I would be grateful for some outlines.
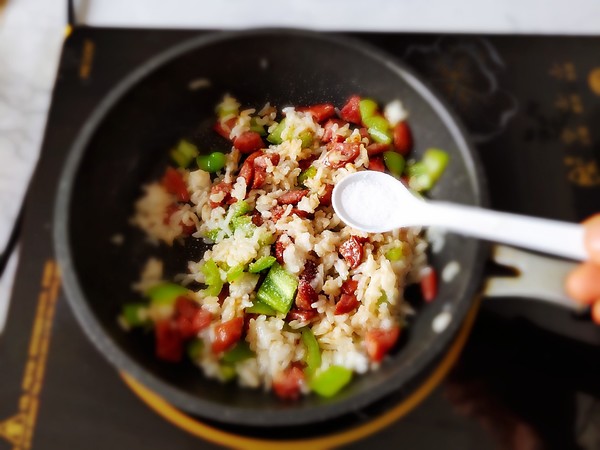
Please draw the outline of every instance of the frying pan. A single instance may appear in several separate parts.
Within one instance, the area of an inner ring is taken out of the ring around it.
[[[87,335],[110,362],[182,410],[196,415],[238,425],[265,426],[289,426],[321,421],[358,409],[414,382],[442,356],[458,329],[480,287],[487,248],[482,242],[448,234],[443,250],[430,256],[432,264],[439,269],[456,260],[462,271],[450,282],[441,284],[436,302],[417,306],[417,312],[404,332],[399,347],[382,365],[379,371],[355,378],[349,386],[331,400],[310,395],[295,403],[283,402],[263,391],[243,389],[204,378],[198,368],[186,363],[175,365],[156,360],[151,333],[125,333],[116,321],[122,304],[136,299],[130,288],[149,256],[163,258],[168,276],[185,270],[188,259],[199,259],[206,248],[199,240],[171,248],[148,245],[142,233],[129,225],[135,200],[140,196],[142,185],[159,178],[168,163],[168,149],[183,136],[199,144],[203,152],[226,148],[223,140],[211,131],[215,106],[226,92],[236,96],[243,105],[262,106],[267,100],[278,107],[329,102],[341,107],[350,94],[368,95],[382,103],[400,98],[409,111],[417,159],[428,146],[443,147],[452,157],[446,173],[431,192],[432,198],[472,205],[486,205],[486,192],[479,161],[455,116],[411,69],[380,51],[358,41],[304,31],[280,30],[258,30],[203,36],[181,44],[149,60],[114,88],[104,99],[83,127],[71,150],[61,178],[55,210],[55,247],[64,276],[64,285],[70,304]],[[442,312],[452,319],[444,330],[435,330],[431,323]],[[110,244],[115,234],[124,235],[123,245]],[[191,91],[190,86],[205,84],[209,81],[211,86]]]

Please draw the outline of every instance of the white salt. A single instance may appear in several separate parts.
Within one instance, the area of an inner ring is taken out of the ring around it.
[[[392,221],[393,215],[389,199],[385,192],[389,189],[389,183],[383,183],[376,179],[365,180],[359,179],[344,187],[341,193],[340,198],[341,207],[346,216],[354,225],[369,228]]]

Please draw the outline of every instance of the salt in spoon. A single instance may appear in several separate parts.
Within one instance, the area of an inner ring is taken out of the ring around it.
[[[582,226],[577,224],[493,211],[480,208],[445,202],[419,199],[398,180],[390,175],[375,171],[362,171],[346,177],[335,186],[332,196],[332,205],[339,218],[348,225],[358,230],[373,233],[380,233],[403,227],[435,225],[460,234],[511,245],[576,260],[587,260],[587,253],[584,246],[584,231]]]

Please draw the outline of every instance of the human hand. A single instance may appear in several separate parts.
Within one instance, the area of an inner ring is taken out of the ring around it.
[[[568,277],[566,281],[566,290],[569,296],[582,303],[590,305],[592,318],[597,324],[600,324],[600,214],[596,214],[583,223],[585,231],[585,246],[588,253],[589,259],[574,270]]]

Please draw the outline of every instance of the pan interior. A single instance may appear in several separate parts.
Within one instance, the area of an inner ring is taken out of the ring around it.
[[[206,44],[202,42],[140,78],[121,98],[114,98],[108,113],[94,117],[93,131],[74,152],[81,152],[78,168],[71,174],[66,174],[70,197],[66,217],[56,217],[67,224],[68,267],[73,271],[66,281],[77,287],[68,290],[70,300],[95,341],[107,341],[105,353],[118,352],[122,358],[109,358],[178,406],[190,412],[222,421],[259,425],[304,423],[337,415],[376,399],[411,381],[444,350],[466,312],[478,282],[482,248],[478,242],[448,234],[442,251],[432,255],[432,264],[440,270],[450,261],[457,261],[463,271],[450,283],[441,283],[438,300],[420,308],[404,332],[401,348],[376,372],[358,378],[336,398],[327,400],[311,395],[296,403],[283,403],[259,390],[249,390],[208,380],[191,364],[172,365],[158,361],[154,356],[152,335],[123,332],[116,320],[122,304],[137,299],[129,287],[138,278],[145,261],[152,256],[164,259],[168,275],[185,271],[187,260],[200,258],[204,249],[201,243],[170,248],[148,245],[141,233],[129,225],[134,203],[145,183],[158,179],[168,163],[168,149],[182,137],[186,136],[203,143],[201,151],[225,150],[227,144],[211,131],[215,106],[226,92],[234,95],[242,104],[260,108],[267,101],[278,107],[330,102],[340,107],[351,94],[370,96],[382,104],[399,98],[409,111],[417,158],[427,147],[441,147],[452,155],[449,168],[431,194],[433,198],[468,204],[481,204],[481,194],[470,150],[450,117],[425,88],[409,73],[362,48],[312,34],[264,32],[235,35]],[[445,331],[435,333],[431,322],[443,310],[452,312],[453,320]],[[190,91],[190,81],[208,79],[211,87]],[[123,245],[111,245],[111,238],[118,234],[125,236]]]

